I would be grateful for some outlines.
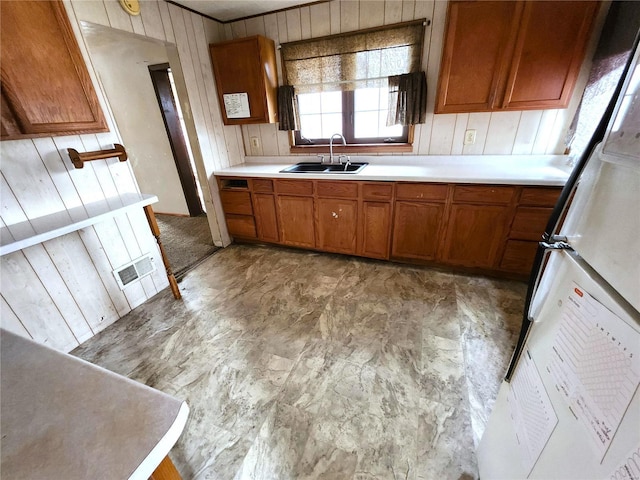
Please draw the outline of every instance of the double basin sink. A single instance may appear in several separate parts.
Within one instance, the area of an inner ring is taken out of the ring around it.
[[[302,162],[281,170],[280,173],[311,173],[318,174],[316,173],[329,174],[357,174],[369,164],[365,162],[363,163],[335,164],[323,164],[315,162]]]

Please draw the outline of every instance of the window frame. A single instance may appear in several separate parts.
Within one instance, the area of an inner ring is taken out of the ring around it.
[[[354,139],[354,116],[355,110],[354,91],[342,90],[342,132],[335,132],[343,134],[348,143],[345,147],[340,143],[337,147],[334,143],[334,151],[348,153],[413,152],[413,147],[415,125],[403,126],[402,135],[398,141],[385,142],[383,137]],[[299,130],[289,132],[290,153],[323,153],[329,151],[329,139],[309,139],[312,143],[304,144]],[[423,18],[389,25],[384,25],[322,37],[308,39],[309,41],[318,40],[325,38],[346,36],[358,33],[365,33],[378,31],[400,26],[415,24],[419,22],[427,26],[427,20]],[[419,57],[423,58],[424,41],[425,35],[423,29]],[[284,60],[280,51],[283,73],[283,78],[287,78]],[[308,40],[303,40],[295,43],[300,43]]]
[[[384,137],[355,138],[355,91],[351,91],[342,91],[342,131],[333,133],[342,133],[348,145],[391,145],[404,144],[408,143],[409,133],[409,127],[405,125],[402,129],[402,134],[398,137],[387,137],[390,138],[399,138],[395,141],[386,142]],[[293,135],[294,139],[294,146],[329,145],[330,138],[320,138],[308,139],[311,143],[305,144],[301,135],[300,130],[296,130]]]

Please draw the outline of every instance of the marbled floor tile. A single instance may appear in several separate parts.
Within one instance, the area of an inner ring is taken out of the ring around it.
[[[361,364],[378,361],[385,353],[388,346],[401,347],[398,351],[409,353],[408,366],[420,362],[421,348],[421,326],[428,314],[435,306],[432,296],[425,292],[420,271],[395,265],[373,264],[354,262],[351,269],[346,272],[339,289],[329,300],[319,320],[319,330],[323,339],[344,344],[349,354],[349,360]]]
[[[251,440],[255,437],[271,406],[274,402],[293,364],[290,360],[265,353],[259,356],[250,367],[239,369],[223,363],[212,370],[203,373],[190,383],[179,385],[173,384],[166,392],[185,399],[193,410],[192,416],[199,416],[212,424]]]
[[[458,305],[456,297],[456,291],[454,283],[435,284],[427,282],[424,287],[429,293],[431,300],[429,304],[425,309],[422,325],[422,336],[425,337],[432,335],[457,341],[459,341],[461,333],[460,326],[458,320]]]
[[[463,349],[465,359],[466,379],[469,392],[470,412],[474,435],[474,443],[478,443],[494,404],[498,389],[506,370],[517,339],[522,319],[523,302],[527,287],[523,284],[491,279],[470,277],[457,283],[456,288]]]
[[[244,437],[234,434],[191,415],[187,422],[184,432],[171,452],[172,459],[183,479],[204,480],[232,479],[241,466],[244,459],[252,446],[252,442]]]
[[[257,436],[235,476],[235,480],[268,480],[272,479],[291,480],[297,478],[296,467],[303,453],[312,423],[311,415],[304,411],[290,405],[275,403],[272,407]]]
[[[346,451],[336,447],[335,442],[331,441],[324,441],[311,435],[307,441],[303,455],[296,468],[296,472],[298,480],[350,480],[354,478],[358,459],[358,454],[354,451]]]
[[[477,478],[477,465],[468,410],[464,406],[464,401],[457,405],[448,405],[423,399],[418,428],[418,466],[417,479],[422,480],[438,480],[443,479],[468,480]]]
[[[456,405],[467,400],[467,387],[464,372],[464,363],[461,342],[435,336],[428,336],[423,339],[422,356],[423,360],[421,382],[424,398],[433,401],[450,405]]]
[[[187,425],[171,456],[185,479],[281,478],[318,479],[464,479],[477,476],[473,446],[481,433],[518,331],[525,285],[371,260],[268,247],[236,245],[216,253],[185,276],[180,284],[184,299],[177,301],[165,290],[76,349],[73,354],[187,400],[191,410]]]

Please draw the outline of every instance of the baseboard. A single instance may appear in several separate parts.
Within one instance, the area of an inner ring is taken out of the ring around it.
[[[153,212],[156,214],[157,216],[157,214],[169,216],[180,217],[190,217],[190,215],[188,214],[170,213],[155,211]]]

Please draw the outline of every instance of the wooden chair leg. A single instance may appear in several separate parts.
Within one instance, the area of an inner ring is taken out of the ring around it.
[[[143,207],[152,233],[156,240],[160,250],[161,255],[171,289],[175,299],[181,299],[181,294],[178,287],[177,282],[173,273],[163,245],[160,238],[160,232],[155,215],[151,206],[151,204]]]
[[[181,477],[168,455],[166,456],[157,468],[153,473],[149,480],[181,480]]]

